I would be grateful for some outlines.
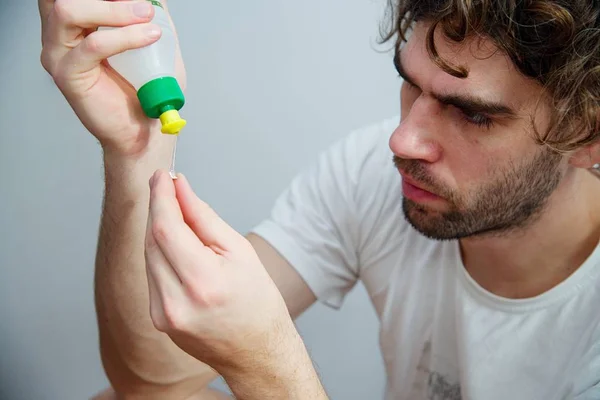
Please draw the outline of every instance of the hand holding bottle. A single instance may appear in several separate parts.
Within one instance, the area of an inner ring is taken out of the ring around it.
[[[144,152],[152,138],[159,135],[160,124],[145,114],[137,97],[136,88],[108,65],[106,59],[129,50],[142,48],[156,42],[163,34],[161,27],[151,22],[155,11],[151,1],[46,0],[38,0],[42,25],[42,46],[41,61],[83,124],[99,141],[104,149],[126,156],[135,156]],[[177,46],[175,57],[176,78],[183,87],[185,83],[185,71],[180,53]],[[98,27],[112,27],[116,29],[98,29]]]

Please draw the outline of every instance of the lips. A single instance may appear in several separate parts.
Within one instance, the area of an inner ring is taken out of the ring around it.
[[[430,194],[435,195],[434,193],[430,191],[425,187],[421,184],[418,183],[413,179],[409,177],[404,173],[400,172],[401,175],[403,180],[404,181],[414,187],[423,191],[430,193]]]
[[[423,187],[415,181],[405,175],[402,175],[404,181],[405,181],[409,184],[421,190],[429,192],[428,190]]]
[[[435,200],[442,199],[434,193],[428,190],[422,185],[418,183],[413,179],[412,179],[402,172],[400,171],[402,178],[402,182],[403,192],[404,196],[414,201],[419,202]]]

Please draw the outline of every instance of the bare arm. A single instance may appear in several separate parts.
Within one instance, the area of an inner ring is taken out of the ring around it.
[[[124,51],[149,45],[159,39],[149,23],[154,13],[149,2],[111,2],[56,0],[38,0],[42,30],[42,47],[40,61],[88,131],[98,139],[104,151],[105,171],[105,194],[98,243],[95,271],[95,294],[102,361],[109,380],[121,399],[186,399],[201,392],[217,375],[212,369],[190,356],[173,343],[167,335],[158,331],[150,318],[148,281],[144,253],[144,241],[149,201],[148,181],[153,172],[168,165],[172,143],[159,132],[158,124],[145,116],[139,106],[135,90],[116,76],[102,61]],[[302,282],[288,265],[274,255],[263,242],[254,238],[270,271],[277,271],[276,282],[285,282],[286,299],[296,314],[309,305],[311,295],[296,285]],[[181,57],[177,51],[176,69],[178,81],[185,85],[185,71]],[[99,26],[116,25],[115,30],[95,30]]]
[[[210,206],[197,197],[185,176],[181,175],[174,181],[164,169],[153,174],[150,184],[149,220],[147,225],[145,245],[146,266],[149,283],[151,318],[157,330],[168,334],[175,344],[193,357],[211,366],[221,374],[237,398],[246,400],[287,399],[309,400],[328,399],[302,340],[294,324],[284,297],[267,270],[252,244],[218,216]]]
[[[308,286],[292,266],[265,240],[256,234],[251,233],[246,236],[254,248],[266,269],[282,294],[292,318],[295,319],[301,315],[308,308],[315,303],[316,297]]]
[[[167,392],[171,398],[183,398],[203,388],[217,376],[212,369],[200,363],[173,344],[168,336],[156,330],[149,316],[148,283],[146,276],[144,254],[144,239],[149,195],[148,180],[154,169],[167,161],[169,148],[161,149],[135,162],[105,155],[105,196],[99,236],[96,261],[95,294],[99,331],[101,355],[107,375],[116,391],[127,398],[165,398]]]
[[[150,2],[120,2],[49,0],[38,0],[42,30],[41,64],[50,75],[87,130],[98,139],[104,151],[105,161],[106,191],[102,213],[96,261],[95,294],[102,361],[109,379],[121,399],[184,398],[209,383],[216,375],[211,369],[181,351],[169,339],[154,328],[149,316],[148,285],[145,274],[144,247],[144,229],[147,216],[149,196],[148,180],[155,169],[167,165],[172,144],[159,130],[158,124],[145,116],[139,106],[135,90],[106,67],[103,60],[124,51],[149,45],[159,39],[149,23],[154,13]],[[176,66],[178,79],[184,84],[185,76],[182,60],[178,53]],[[112,30],[97,30],[93,28],[112,25],[119,26]]]
[[[197,398],[208,399],[217,394],[205,392],[205,388],[217,375],[212,369],[191,357],[174,344],[168,336],[156,330],[152,323],[149,313],[147,282],[144,258],[144,235],[147,217],[149,191],[147,182],[154,169],[166,162],[169,147],[148,155],[144,160],[131,163],[120,158],[111,159],[110,155],[106,155],[106,192],[98,246],[96,272],[96,299],[102,357],[106,371],[112,384],[118,392],[128,398],[141,397],[145,398],[178,399],[196,393]],[[314,295],[296,271],[263,238],[250,233],[247,237],[255,249],[265,267],[283,295],[292,318],[296,318],[316,300]]]

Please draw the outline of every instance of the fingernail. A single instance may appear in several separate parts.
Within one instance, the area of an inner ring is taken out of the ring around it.
[[[142,2],[144,3],[138,3],[134,5],[133,6],[133,11],[134,15],[140,18],[147,18],[149,17],[152,10],[150,3],[146,2]]]
[[[155,26],[148,26],[146,29],[146,33],[148,37],[152,38],[156,38],[160,36],[161,32],[159,27]]]

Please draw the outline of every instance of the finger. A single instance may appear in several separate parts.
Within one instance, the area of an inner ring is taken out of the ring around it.
[[[186,286],[208,277],[219,264],[216,254],[202,243],[190,228],[184,221],[176,198],[172,178],[164,171],[157,171],[153,177],[151,183],[150,208],[150,216],[152,220],[151,232],[163,255]]]
[[[145,250],[145,257],[147,270],[154,288],[150,288],[160,300],[161,305],[169,302],[170,300],[179,298],[182,293],[182,283],[180,278],[165,257],[155,240],[152,230],[152,218],[149,216],[146,229]]]
[[[48,39],[55,43],[69,47],[74,47],[80,39],[83,29],[95,29],[99,27],[120,27],[139,23],[150,22],[154,13],[154,9],[149,1],[124,1],[112,2],[95,0],[91,1],[71,0],[56,0],[48,18]]]
[[[89,35],[74,49],[67,54],[61,62],[60,72],[66,76],[72,76],[73,74],[84,73],[95,68],[105,59],[128,50],[146,46],[156,41],[160,36],[160,28],[153,24],[139,24],[111,30],[102,30],[94,32]]]
[[[216,251],[220,253],[231,252],[237,250],[241,246],[245,246],[245,239],[229,225],[221,219],[211,207],[196,196],[188,181],[183,174],[178,174],[179,179],[175,180],[175,186],[177,194],[177,198],[185,221],[205,245],[210,246]]]
[[[164,308],[160,292],[156,283],[156,281],[148,265],[148,260],[146,266],[146,275],[148,284],[149,294],[149,311],[151,319],[156,329],[162,331],[167,328],[167,320],[165,316]]]

